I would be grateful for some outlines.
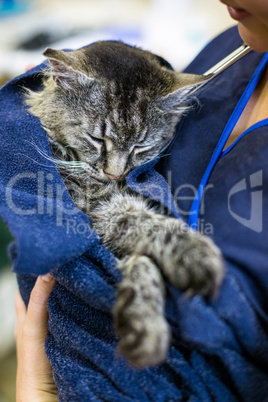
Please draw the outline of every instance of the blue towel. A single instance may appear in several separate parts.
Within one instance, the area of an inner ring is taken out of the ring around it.
[[[166,362],[158,367],[135,370],[116,352],[117,339],[113,329],[111,309],[115,300],[115,288],[121,277],[113,255],[101,245],[98,236],[92,231],[89,218],[75,208],[58,172],[53,163],[43,157],[40,152],[51,156],[46,135],[37,119],[29,114],[23,104],[23,86],[35,89],[40,88],[41,80],[39,72],[48,66],[44,63],[8,83],[0,92],[1,147],[0,182],[0,213],[10,228],[15,240],[10,249],[22,296],[26,304],[37,275],[50,271],[58,281],[49,299],[49,334],[46,341],[46,351],[52,365],[54,376],[59,392],[59,401],[237,401],[266,401],[268,393],[268,339],[264,324],[234,273],[238,268],[234,261],[226,261],[227,273],[217,300],[208,301],[199,296],[186,300],[179,290],[167,283],[166,316],[172,330],[172,345]],[[178,216],[177,209],[166,182],[151,164],[132,172],[128,179],[128,186],[159,201],[159,195],[154,190],[156,182],[164,195],[164,203],[174,216]]]

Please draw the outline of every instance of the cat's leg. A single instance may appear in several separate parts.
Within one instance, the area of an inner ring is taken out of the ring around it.
[[[220,251],[208,237],[187,228],[181,220],[166,217],[158,214],[148,206],[146,200],[140,197],[118,194],[112,197],[108,203],[104,202],[93,211],[93,221],[94,227],[106,246],[119,257],[134,254],[144,255],[151,258],[172,284],[182,290],[186,290],[190,294],[212,295],[216,293],[223,276],[223,263]]]
[[[159,271],[151,259],[145,256],[140,256],[134,255],[125,258],[119,262],[119,267],[122,271],[123,279],[119,285],[117,295],[117,301],[113,310],[116,331],[120,338],[118,348],[120,353],[126,356],[132,365],[136,367],[152,366],[162,363],[165,359],[168,351],[170,337],[169,328],[164,316],[164,287],[163,280]]]
[[[109,202],[102,201],[91,215],[94,228],[106,246],[120,258],[123,258],[118,267],[122,270],[123,278],[118,290],[117,301],[114,310],[115,323],[117,332],[120,337],[119,349],[129,360],[134,365],[140,367],[158,364],[165,360],[169,344],[169,331],[164,315],[164,286],[160,272],[161,270],[173,285],[192,294],[197,293],[208,295],[213,294],[220,284],[223,274],[223,266],[220,252],[211,240],[202,235],[185,228],[184,224],[179,220],[158,215],[149,207],[144,199],[129,195],[115,194],[110,198]]]

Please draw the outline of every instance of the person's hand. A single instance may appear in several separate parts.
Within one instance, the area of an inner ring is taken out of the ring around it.
[[[17,368],[16,397],[16,402],[48,402],[57,401],[57,389],[53,379],[51,366],[46,354],[44,345],[47,333],[47,322],[48,320],[47,301],[56,281],[50,274],[38,277],[35,285],[31,293],[30,299],[27,311],[24,303],[19,293],[17,294],[16,303],[17,324],[15,334],[17,349],[17,356],[18,364]]]

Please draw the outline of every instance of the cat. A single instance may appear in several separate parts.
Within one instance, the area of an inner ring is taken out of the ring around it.
[[[191,295],[198,294],[210,296],[217,290],[222,280],[224,269],[221,253],[209,238],[186,227],[182,220],[162,215],[160,209],[148,199],[130,190],[126,184],[126,177],[130,171],[156,158],[173,138],[176,126],[189,109],[198,89],[209,77],[174,72],[165,60],[148,51],[116,41],[101,41],[81,49],[68,52],[47,48],[44,53],[50,63],[50,68],[44,72],[43,87],[37,92],[26,90],[25,101],[30,113],[38,117],[48,136],[53,156],[68,190],[76,206],[91,218],[93,228],[100,237],[103,245],[116,255],[123,278],[117,289],[117,300],[113,310],[115,328],[119,338],[119,352],[126,356],[131,365],[138,368],[157,365],[165,361],[171,341],[170,329],[164,315],[165,299],[164,277],[174,286]]]

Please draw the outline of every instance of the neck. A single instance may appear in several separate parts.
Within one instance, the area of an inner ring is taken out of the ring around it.
[[[240,117],[233,131],[225,145],[224,150],[229,146],[244,132],[250,127],[256,123],[265,119],[268,118],[268,67],[267,67],[255,89],[245,108]]]

